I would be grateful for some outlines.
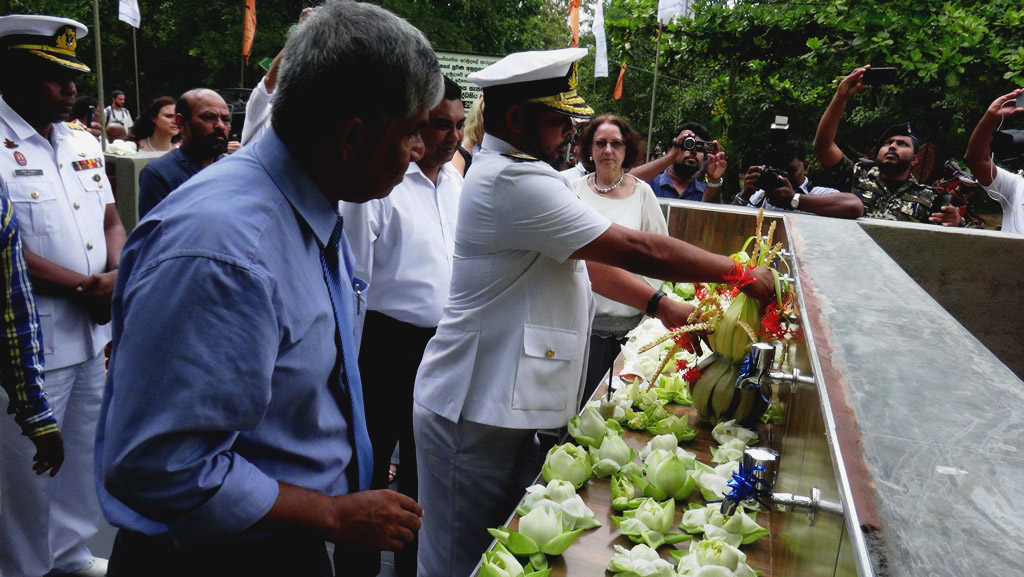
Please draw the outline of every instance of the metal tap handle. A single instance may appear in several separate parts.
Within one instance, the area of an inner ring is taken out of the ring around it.
[[[752,345],[750,356],[751,358],[751,373],[756,373],[760,375],[767,375],[772,368],[774,363],[775,353],[775,346],[772,344],[761,342]]]
[[[764,381],[765,377],[769,377],[774,362],[775,350],[775,346],[767,343],[756,343],[751,346],[751,351],[749,355],[749,363],[746,375],[737,380],[736,387],[751,390],[757,389]]]

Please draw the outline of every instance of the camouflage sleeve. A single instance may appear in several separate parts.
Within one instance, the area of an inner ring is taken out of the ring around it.
[[[844,154],[839,162],[835,165],[825,169],[821,179],[821,183],[842,192],[852,192],[853,184],[855,180],[855,163]]]

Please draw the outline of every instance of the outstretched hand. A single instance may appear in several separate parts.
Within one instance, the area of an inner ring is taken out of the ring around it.
[[[958,227],[962,218],[958,207],[951,205],[946,205],[941,208],[942,212],[934,213],[929,217],[929,221],[948,227]]]
[[[655,316],[659,319],[666,328],[671,329],[688,324],[688,319],[696,307],[687,303],[676,301],[666,296],[661,299]]]
[[[717,139],[714,143],[718,152],[711,154],[707,154],[707,160],[706,175],[708,180],[715,181],[720,181],[725,171],[727,164],[725,153],[718,147]]]
[[[986,115],[992,116],[998,118],[1006,118],[1024,111],[1024,108],[1017,107],[1015,101],[1020,94],[1024,93],[1024,88],[1020,88],[1001,96],[992,102],[986,111]]]
[[[844,99],[848,99],[868,87],[862,81],[864,73],[868,67],[862,67],[854,70],[841,81],[837,90],[836,95]]]
[[[755,281],[748,284],[741,289],[743,293],[757,301],[762,308],[776,298],[775,289],[774,277],[771,270],[763,267],[755,267],[747,272]]]

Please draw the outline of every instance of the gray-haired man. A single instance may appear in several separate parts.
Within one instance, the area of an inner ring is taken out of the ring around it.
[[[139,224],[126,246],[114,302],[115,343],[97,443],[97,465],[102,475],[102,504],[110,522],[122,528],[112,555],[110,574],[269,575],[331,575],[324,539],[354,548],[399,550],[419,528],[422,511],[412,499],[388,490],[368,491],[372,458],[367,440],[351,319],[358,305],[351,260],[335,208],[338,201],[361,202],[386,196],[424,151],[419,132],[442,93],[442,75],[428,42],[416,29],[383,9],[362,3],[331,1],[316,9],[290,36],[282,63],[270,133],[249,147],[201,172],[161,203]],[[325,94],[335,99],[339,114],[309,123],[308,103]],[[353,76],[377,88],[371,93],[348,89]]]

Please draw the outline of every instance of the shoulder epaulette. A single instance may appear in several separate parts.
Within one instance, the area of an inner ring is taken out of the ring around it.
[[[73,130],[84,131],[86,131],[86,128],[82,125],[77,123],[67,122],[63,122],[64,125],[69,128]]]
[[[539,159],[530,155],[515,150],[502,154],[502,155],[511,159],[522,162],[539,161]]]

